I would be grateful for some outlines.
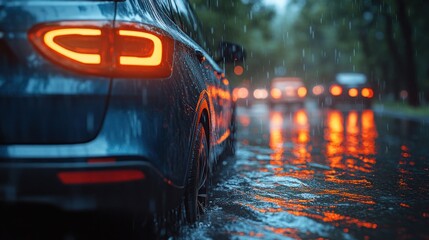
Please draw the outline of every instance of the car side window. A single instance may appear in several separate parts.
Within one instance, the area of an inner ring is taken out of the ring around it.
[[[186,34],[203,47],[205,47],[205,41],[202,33],[200,24],[195,14],[194,13],[192,8],[187,1],[180,0],[171,1],[173,12],[173,16],[176,23]]]

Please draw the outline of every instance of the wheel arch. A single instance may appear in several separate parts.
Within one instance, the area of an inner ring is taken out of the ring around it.
[[[197,104],[194,118],[192,127],[193,126],[194,127],[192,136],[194,137],[195,130],[198,124],[201,123],[203,124],[205,132],[206,132],[207,141],[209,144],[209,148],[211,148],[211,143],[214,142],[210,140],[212,136],[211,131],[213,128],[213,120],[211,117],[211,113],[214,111],[212,107],[213,106],[211,102],[207,91],[203,90],[200,94]]]
[[[188,148],[187,169],[184,181],[186,187],[186,180],[188,177],[189,168],[192,166],[192,150],[194,141],[195,141],[198,124],[202,122],[206,135],[206,139],[208,144],[209,150],[209,166],[210,172],[212,167],[210,163],[212,143],[211,139],[212,135],[210,131],[212,130],[212,125],[211,112],[214,110],[211,108],[210,99],[207,90],[203,90],[200,94],[195,108],[193,120],[191,127],[190,137],[190,144]]]

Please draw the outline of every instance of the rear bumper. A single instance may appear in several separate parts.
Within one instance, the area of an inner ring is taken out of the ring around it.
[[[0,203],[5,204],[36,203],[52,205],[64,210],[80,211],[85,210],[105,210],[110,211],[152,213],[173,208],[179,204],[184,189],[173,184],[149,163],[137,159],[107,163],[67,162],[32,162],[0,163]],[[73,176],[74,173],[104,174],[108,178],[101,182],[94,181],[94,177],[85,182],[79,181],[66,181],[59,176]],[[125,178],[114,177],[109,180],[109,174],[113,177],[112,173],[123,173]],[[141,173],[136,177],[127,178],[127,173]]]

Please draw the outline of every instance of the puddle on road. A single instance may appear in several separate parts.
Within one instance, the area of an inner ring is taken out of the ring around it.
[[[384,135],[389,135],[382,130],[383,138],[379,138],[380,132],[377,128],[374,114],[371,110],[342,112],[333,110],[309,113],[303,109],[290,112],[278,111],[255,112],[251,109],[242,111],[238,118],[240,129],[238,150],[234,159],[229,159],[221,171],[218,182],[213,188],[210,208],[196,228],[185,228],[182,237],[198,239],[206,238],[215,239],[289,239],[325,238],[334,239],[353,239],[391,237],[428,237],[429,232],[423,226],[428,223],[429,202],[428,187],[424,187],[429,179],[427,157],[413,155],[408,147],[399,141],[400,154],[394,151],[384,152],[380,151],[394,146],[383,143]],[[416,167],[416,157],[424,160]]]

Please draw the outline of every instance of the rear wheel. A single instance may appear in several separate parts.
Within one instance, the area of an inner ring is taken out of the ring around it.
[[[188,175],[187,187],[185,193],[185,201],[186,219],[188,223],[193,223],[198,220],[203,213],[204,213],[208,203],[208,193],[209,179],[208,163],[209,149],[206,135],[205,130],[203,124],[199,123],[197,129],[196,134],[194,140],[192,152],[192,156],[190,169]]]

